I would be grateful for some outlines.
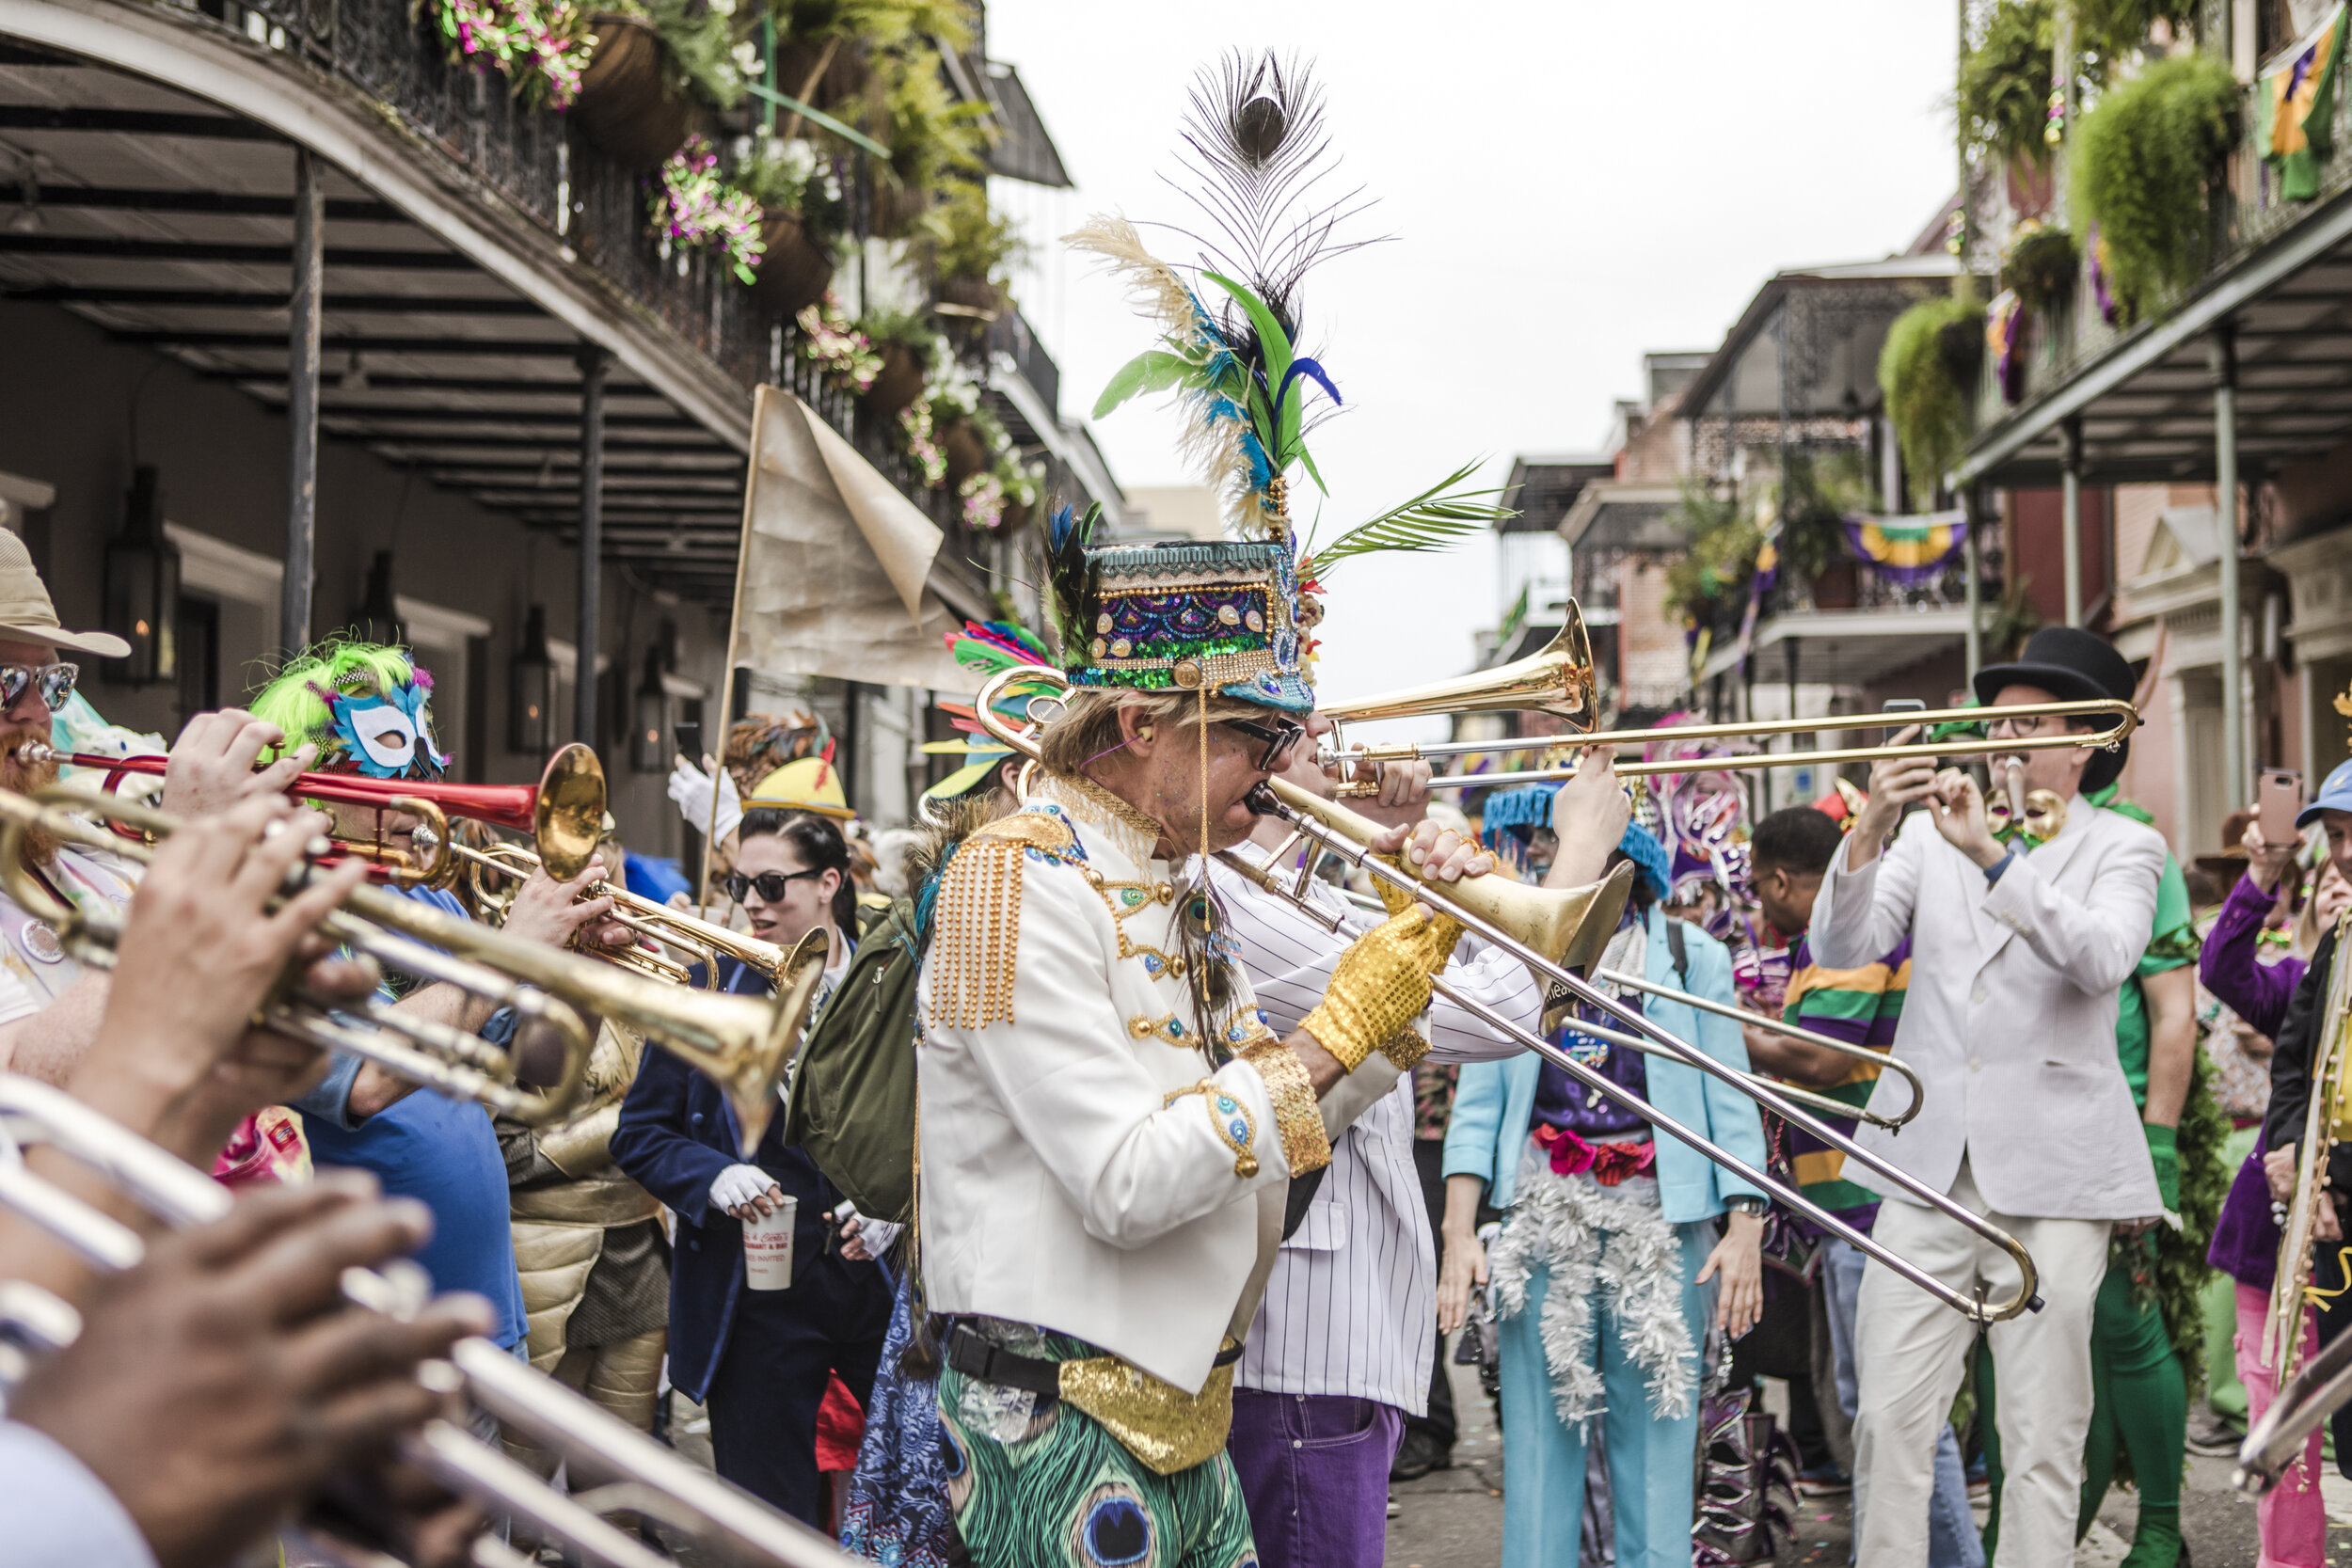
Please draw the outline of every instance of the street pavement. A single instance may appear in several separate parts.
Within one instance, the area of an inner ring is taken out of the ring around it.
[[[1387,1568],[1500,1568],[1504,1473],[1493,1406],[1481,1392],[1472,1368],[1452,1367],[1460,1433],[1452,1468],[1392,1488],[1399,1509],[1390,1525]],[[2259,1557],[2254,1503],[2229,1485],[2230,1461],[2191,1455],[2183,1497],[2184,1529],[2196,1568],[2256,1568]],[[1781,1564],[1833,1568],[1850,1561],[1851,1522],[1850,1497],[1800,1497],[1791,1514],[1797,1529],[1774,1560]],[[2111,1492],[2075,1557],[2076,1568],[2111,1568],[2124,1560],[2134,1531],[2137,1496],[2120,1489]],[[2352,1482],[2330,1472],[2322,1479],[2329,1517],[2329,1561],[2352,1562]],[[1786,1417],[1785,1392],[1767,1380],[1767,1405]],[[1984,1499],[1977,1499],[1978,1522],[1983,1523]]]
[[[1502,1540],[1503,1469],[1501,1439],[1492,1406],[1478,1386],[1475,1369],[1451,1365],[1459,1429],[1452,1467],[1392,1487],[1397,1509],[1390,1523],[1386,1568],[1500,1568]],[[2191,1455],[2183,1498],[2184,1528],[2197,1568],[2258,1568],[2254,1503],[2229,1486],[2229,1460]],[[1792,1514],[1796,1531],[1774,1560],[1793,1568],[1836,1568],[1849,1561],[1851,1533],[1850,1497],[1800,1497]],[[2076,1554],[2075,1568],[2116,1568],[2129,1549],[2135,1525],[2136,1494],[2113,1491]],[[2352,1483],[2330,1472],[2322,1479],[2329,1517],[2329,1561],[2352,1562]],[[681,1451],[708,1464],[707,1426],[699,1410],[680,1398],[675,1402],[673,1437]],[[1785,1393],[1768,1379],[1766,1405],[1785,1417]],[[676,1552],[686,1568],[697,1568],[702,1556],[687,1547]]]

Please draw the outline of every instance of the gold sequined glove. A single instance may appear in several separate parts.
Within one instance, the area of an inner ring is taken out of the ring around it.
[[[1442,916],[1433,919],[1416,904],[1357,940],[1339,958],[1323,1001],[1302,1020],[1302,1026],[1351,1072],[1373,1053],[1397,1037],[1427,1006],[1432,992],[1430,975],[1444,964],[1461,932],[1458,924]]]

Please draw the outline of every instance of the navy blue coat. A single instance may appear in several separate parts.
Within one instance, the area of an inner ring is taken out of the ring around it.
[[[888,1287],[880,1265],[825,1257],[826,1213],[844,1199],[804,1152],[783,1144],[780,1103],[752,1161],[741,1159],[739,1128],[724,1095],[712,1079],[659,1047],[646,1050],[609,1145],[614,1164],[673,1211],[677,1220],[673,1259],[669,1353],[672,1383],[700,1403],[724,1354],[739,1298],[745,1290],[740,1221],[707,1205],[710,1185],[722,1170],[739,1162],[759,1165],[798,1203],[794,1240],[794,1288],[779,1299],[798,1298],[810,1270],[845,1271],[887,1308]],[[767,989],[755,974],[728,958],[722,961],[728,992],[763,996]],[[810,1306],[832,1293],[811,1291]]]

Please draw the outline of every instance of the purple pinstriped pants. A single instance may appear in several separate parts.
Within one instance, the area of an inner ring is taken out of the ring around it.
[[[1288,1395],[1236,1388],[1229,1449],[1245,1495],[1261,1568],[1379,1568],[1385,1552],[1389,1473],[1402,1435],[1404,1413],[1383,1402],[1353,1397]]]

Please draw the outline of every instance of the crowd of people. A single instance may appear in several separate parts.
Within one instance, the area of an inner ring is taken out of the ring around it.
[[[649,967],[685,992],[789,997],[788,954],[824,953],[776,1082],[745,1085],[615,1020],[594,1020],[578,1099],[548,1123],[502,1091],[548,1081],[548,1022],[523,998],[378,969],[323,927],[371,868],[428,862],[442,832],[410,798],[365,806],[302,775],[441,781],[430,674],[403,647],[337,640],[288,660],[237,708],[189,721],[157,781],[174,831],[139,851],[56,810],[57,726],[102,734],[65,656],[122,657],[120,639],[65,628],[15,535],[0,531],[0,816],[22,832],[0,905],[0,1060],[238,1191],[226,1217],[171,1231],[117,1177],[37,1143],[0,1165],[103,1212],[75,1245],[21,1180],[0,1184],[0,1560],[91,1568],[482,1559],[485,1529],[561,1561],[562,1546],[446,1491],[405,1440],[455,1414],[557,1487],[603,1483],[427,1370],[463,1340],[514,1376],[509,1355],[663,1442],[705,1431],[717,1475],[851,1555],[896,1568],[1352,1568],[1383,1560],[1393,1484],[1451,1462],[1450,1351],[1479,1362],[1504,1434],[1504,1565],[1746,1563],[1772,1555],[1784,1449],[1808,1492],[1851,1492],[1858,1561],[1957,1568],[2067,1563],[2118,1475],[2137,1487],[2133,1568],[2185,1566],[2179,1484],[2188,1445],[2223,1451],[2272,1402],[2279,1364],[2342,1333],[2345,991],[2335,957],[2352,877],[2352,762],[2334,768],[2293,821],[2239,819],[2242,875],[2193,886],[2072,703],[2134,701],[2131,665],[2091,632],[2047,627],[1972,680],[1985,778],[1922,736],[1832,795],[1746,820],[1743,785],[1666,726],[1653,751],[1689,765],[1655,789],[1629,789],[1597,746],[1549,784],[1442,804],[1424,762],[1350,760],[1316,703],[1314,631],[1331,560],[1300,553],[1284,509],[1299,433],[1282,402],[1218,380],[1282,330],[1264,300],[1240,341],[1120,219],[1084,231],[1184,353],[1137,372],[1190,400],[1249,536],[1151,547],[1094,537],[1099,515],[1054,515],[1043,539],[1051,637],[1005,622],[950,638],[981,696],[946,706],[963,764],[924,796],[922,826],[868,833],[813,718],[754,716],[670,780],[684,820],[714,840],[707,899],[604,828],[589,864],[488,891],[396,887],[446,920],[496,923],[510,950]],[[1313,101],[1271,65],[1208,91],[1192,145],[1254,169],[1312,120]],[[2321,1433],[2260,1512],[2265,1563],[2324,1568]],[[469,1064],[440,1087],[367,1035],[390,1022]],[[694,946],[653,941],[620,890],[712,915]],[[678,1524],[638,1489],[618,1521],[663,1548]],[[428,1286],[407,1310],[353,1282],[370,1268]],[[1786,1441],[1756,1398],[1762,1378],[1788,1385]]]

